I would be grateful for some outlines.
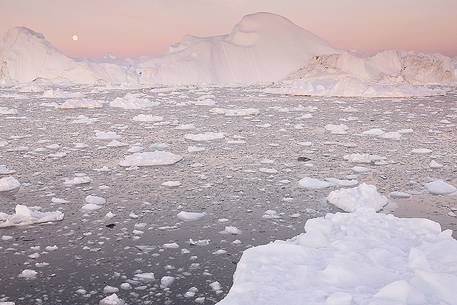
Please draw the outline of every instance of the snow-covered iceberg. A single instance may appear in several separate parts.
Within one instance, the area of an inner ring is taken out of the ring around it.
[[[352,213],[338,213],[308,220],[305,226],[305,233],[287,241],[279,241],[245,250],[234,275],[234,284],[225,299],[217,304],[222,305],[328,305],[332,304],[345,305],[400,305],[404,304],[427,305],[456,304],[455,293],[457,278],[457,241],[453,239],[449,230],[443,231],[438,223],[425,219],[399,218],[392,215],[378,214],[372,209],[361,208]]]

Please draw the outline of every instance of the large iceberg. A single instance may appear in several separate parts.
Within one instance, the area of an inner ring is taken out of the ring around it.
[[[127,83],[136,82],[135,74],[126,68],[119,65],[108,63],[98,63],[86,61],[79,61],[66,56],[47,41],[44,35],[33,31],[24,27],[16,27],[11,29],[3,36],[3,40],[0,44],[0,84],[21,83],[27,83],[39,79],[46,79],[56,83],[69,83],[67,82],[86,84],[103,83],[112,84]]]
[[[245,16],[233,29],[232,32],[226,35],[200,38],[201,37],[188,36],[181,42],[171,47],[169,53],[161,57],[145,61],[138,66],[138,71],[141,83],[186,84],[192,83],[241,84],[247,84],[271,82],[282,79],[302,66],[315,55],[324,54],[332,54],[336,52],[327,42],[293,23],[284,17],[268,13],[258,13]]]
[[[411,52],[389,51],[384,51],[371,56],[365,56],[348,52],[342,52],[335,54],[314,56],[307,64],[278,83],[266,89],[267,92],[274,93],[298,95],[329,96],[350,96],[383,97],[428,96],[445,94],[445,90],[428,87],[433,85],[455,86],[457,79],[454,66],[451,58],[437,54],[424,54]]]

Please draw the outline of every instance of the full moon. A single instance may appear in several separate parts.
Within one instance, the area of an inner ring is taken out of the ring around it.
[[[78,36],[77,35],[73,35],[72,38],[73,41],[77,41],[78,40]]]

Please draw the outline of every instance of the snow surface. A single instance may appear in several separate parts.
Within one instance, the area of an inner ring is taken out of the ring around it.
[[[234,283],[228,294],[218,305],[275,305],[279,304],[296,305],[320,304],[389,305],[413,304],[432,305],[455,304],[455,284],[457,277],[457,241],[452,238],[450,231],[442,231],[438,223],[425,219],[399,218],[389,215],[375,213],[373,209],[360,208],[353,213],[336,213],[308,220],[305,226],[305,233],[286,241],[280,241],[248,249],[244,252],[234,275]]]

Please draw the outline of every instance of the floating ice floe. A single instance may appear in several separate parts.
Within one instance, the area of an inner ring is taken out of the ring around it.
[[[106,297],[101,300],[100,299],[99,305],[124,305],[126,304],[124,300],[121,299],[114,293],[109,296]]]
[[[19,181],[13,177],[9,176],[1,178],[0,179],[0,192],[6,192],[13,191],[19,188],[21,185]]]
[[[134,280],[142,281],[143,282],[147,282],[154,281],[155,279],[154,273],[139,273],[134,275]]]
[[[301,179],[298,183],[300,187],[313,190],[323,189],[332,186],[332,185],[330,182],[314,178],[309,177],[305,177]]]
[[[426,219],[400,218],[389,215],[375,213],[373,209],[360,208],[353,213],[338,213],[308,220],[305,226],[305,233],[286,241],[279,241],[245,250],[235,272],[233,285],[228,294],[218,305],[275,305],[279,304],[296,305],[320,304],[325,305],[412,305],[432,305],[455,304],[455,285],[457,278],[457,241],[451,237],[452,231],[442,231],[438,223]]]
[[[201,219],[206,216],[206,213],[202,212],[203,213],[197,212],[190,212],[182,211],[177,214],[177,216],[178,218],[183,221],[195,221]]]
[[[360,208],[372,208],[376,211],[381,210],[388,202],[387,198],[378,192],[376,186],[363,183],[358,186],[353,188],[335,190],[330,193],[327,198],[328,202],[343,210],[347,212],[353,212]]]
[[[233,116],[248,116],[257,115],[261,112],[257,109],[253,108],[237,108],[233,109],[219,108],[213,108],[209,110],[211,113],[220,114],[230,117]]]
[[[24,269],[18,276],[18,277],[23,278],[30,280],[31,279],[35,279],[38,273],[34,270],[28,269]]]
[[[148,115],[142,114],[140,114],[136,116],[131,120],[141,122],[158,122],[163,121],[163,117],[162,116]]]
[[[346,125],[342,124],[337,125],[331,124],[327,124],[325,127],[325,129],[329,131],[333,134],[341,135],[346,134],[347,134],[347,130],[350,128]]]
[[[352,163],[367,163],[365,164],[373,163],[386,160],[386,158],[378,155],[373,155],[365,153],[352,153],[354,154],[349,154],[344,156],[344,159]]]
[[[324,180],[309,177],[305,177],[298,181],[298,185],[303,188],[311,190],[317,190],[327,188],[333,186],[353,186],[358,184],[358,181],[354,179],[348,180],[339,179],[333,178],[327,178]]]
[[[169,276],[163,276],[161,279],[160,284],[160,288],[164,289],[165,288],[169,287],[175,281],[175,277]]]
[[[58,211],[52,212],[41,212],[41,207],[28,207],[24,205],[16,205],[15,214],[10,214],[0,213],[0,228],[15,226],[22,226],[43,223],[50,222],[54,222],[63,220],[64,216],[62,212]]]
[[[425,184],[426,189],[432,194],[439,195],[446,195],[451,194],[457,192],[457,188],[454,186],[442,180],[436,180]]]
[[[98,101],[90,100],[68,100],[63,103],[58,105],[55,105],[55,108],[60,109],[75,109],[86,108],[90,109],[99,108],[103,107],[103,103],[102,103]]]
[[[120,161],[119,165],[123,167],[140,166],[138,167],[145,166],[153,166],[172,165],[182,160],[182,156],[168,152],[164,151],[156,151],[152,152],[141,152],[126,156],[124,160]]]
[[[121,138],[122,137],[115,132],[113,131],[104,132],[102,131],[95,131],[95,138],[98,140],[104,140],[106,141],[117,140]]]
[[[115,100],[111,101],[109,105],[112,107],[122,108],[128,110],[132,110],[148,108],[160,105],[160,103],[158,102],[154,102],[148,99],[134,94],[128,93],[128,94],[121,98],[121,97],[116,98]]]
[[[4,107],[0,107],[0,115],[14,115],[18,113],[17,109]]]
[[[64,185],[69,186],[73,186],[78,185],[91,183],[92,181],[92,180],[89,176],[83,175],[79,175],[71,179],[69,178],[64,178]]]
[[[442,168],[443,166],[443,165],[434,160],[432,160],[429,165],[431,169],[432,168],[436,169],[438,168]]]
[[[413,149],[411,152],[415,154],[428,154],[432,152],[432,150],[431,149],[423,148],[415,148],[417,149]]]
[[[181,182],[179,181],[166,181],[161,184],[162,186],[171,187],[177,187],[181,185]]]
[[[184,137],[185,139],[198,142],[203,142],[215,140],[222,139],[225,137],[224,133],[210,132],[203,132],[205,133],[195,134],[186,134]]]

